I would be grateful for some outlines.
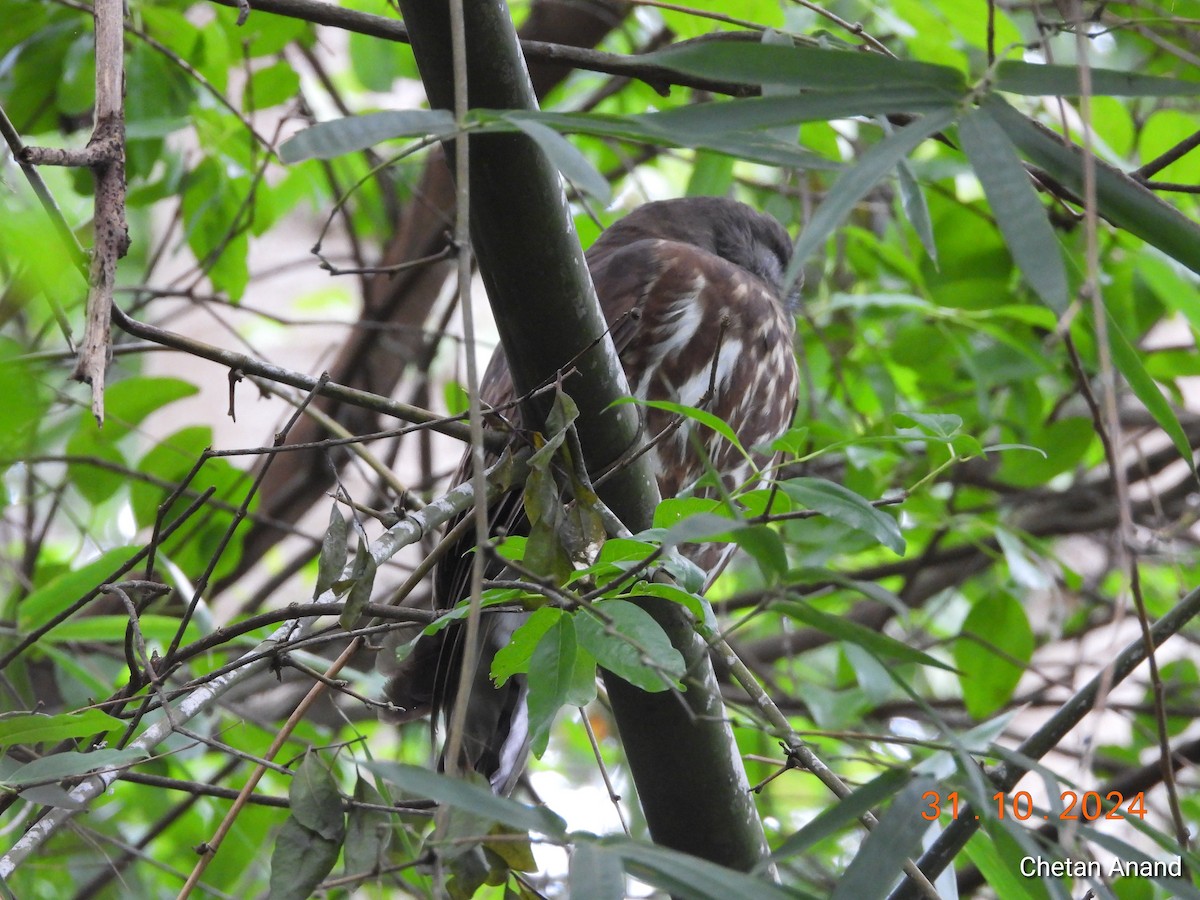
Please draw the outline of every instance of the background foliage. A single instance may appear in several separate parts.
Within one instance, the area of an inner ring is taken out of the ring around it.
[[[598,26],[572,5],[536,2],[511,6],[524,35],[604,50],[556,72],[528,48],[543,114],[473,113],[473,128],[526,130],[569,179],[584,244],[631,205],[671,195],[731,193],[778,217],[798,236],[805,281],[796,348],[806,388],[775,496],[748,488],[733,506],[676,498],[658,510],[667,540],[731,539],[745,551],[709,593],[729,642],[811,749],[859,794],[840,801],[808,773],[787,767],[757,797],[785,885],[815,896],[886,896],[905,856],[920,856],[924,790],[943,799],[942,828],[952,829],[951,791],[982,818],[940,894],[1196,896],[1189,883],[1137,876],[1071,881],[1020,877],[1020,857],[1196,860],[1179,841],[1196,826],[1197,672],[1186,633],[1112,691],[1103,680],[1094,712],[1067,735],[1037,729],[1124,648],[1200,584],[1195,546],[1196,330],[1200,325],[1198,2],[1082,4],[1005,2],[606,4]],[[129,251],[119,270],[118,304],[135,319],[245,356],[224,358],[148,331],[118,330],[102,430],[94,423],[58,318],[79,333],[86,287],[16,163],[5,166],[0,234],[0,446],[6,489],[0,605],[0,820],[8,852],[47,809],[71,809],[77,776],[104,766],[120,779],[4,876],[15,896],[160,896],[178,889],[283,721],[348,639],[332,617],[311,624],[313,643],[279,656],[243,657],[287,618],[324,612],[376,643],[398,593],[421,623],[418,566],[437,543],[429,537],[374,569],[360,548],[443,491],[459,449],[427,428],[277,457],[260,481],[262,452],[288,419],[302,392],[246,362],[260,359],[454,415],[464,409],[456,299],[444,291],[452,211],[432,140],[454,124],[426,111],[411,53],[383,4],[347,3],[340,19],[258,4],[241,26],[236,7],[171,0],[133,4],[126,29]],[[506,665],[554,688],[534,712],[552,732],[531,784],[549,808],[510,801],[429,774],[423,727],[377,723],[374,654],[360,648],[328,695],[299,720],[202,878],[214,894],[393,892],[623,896],[625,875],[683,896],[769,896],[767,882],[686,861],[646,842],[610,722],[589,678],[595,658],[650,689],[678,674],[666,649],[652,668],[624,657],[588,619],[546,607]],[[0,106],[24,144],[83,147],[89,135],[94,69],[90,9],[72,1],[0,0]],[[725,690],[752,784],[781,772],[780,734],[732,677]],[[80,170],[41,168],[56,205],[83,245],[90,245],[91,177]],[[1048,757],[1020,786],[1035,806],[1029,823],[1009,803],[1002,817],[982,776],[1032,765],[1030,737]],[[1065,791],[1124,795],[1123,820],[1049,823]],[[619,599],[654,589],[702,610],[693,595],[619,583],[602,606],[640,644],[661,639]],[[236,684],[192,719],[173,723],[156,710],[162,697],[195,697],[229,666]],[[589,576],[602,584],[664,538],[610,542]],[[310,406],[354,435],[397,427],[343,403]],[[434,799],[452,813],[430,846],[428,807],[388,810],[400,798]],[[338,426],[305,417],[287,441],[326,439]],[[623,800],[609,802],[592,755],[593,738]],[[764,30],[761,43],[680,40]],[[881,818],[870,836],[855,820],[869,807]],[[1055,132],[1091,148],[1067,152]],[[340,513],[328,514],[336,470]],[[154,726],[166,740],[137,743]]]

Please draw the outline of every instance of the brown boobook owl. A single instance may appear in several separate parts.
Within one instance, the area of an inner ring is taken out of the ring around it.
[[[792,253],[789,235],[777,221],[731,199],[699,197],[646,203],[604,231],[585,256],[633,397],[703,407],[729,424],[745,448],[769,442],[790,427],[796,404],[798,378],[792,342],[793,323],[781,284]],[[528,747],[524,678],[513,677],[497,690],[488,677],[492,657],[524,620],[524,613],[486,615],[482,651],[469,700],[460,766],[482,772],[498,792],[509,793],[523,769]],[[739,451],[715,432],[665,411],[646,407],[642,438],[653,443],[651,462],[662,497],[673,497],[690,488],[711,465],[731,489],[750,476],[750,467]],[[461,633],[453,627],[420,641],[388,684],[387,699],[406,710],[405,719],[443,712],[448,722],[458,679]],[[438,608],[451,608],[466,595],[473,544],[453,550],[435,572],[434,595]],[[480,382],[484,406],[511,403],[516,397],[504,355],[497,351]],[[525,526],[519,491],[502,498],[490,512],[494,528],[513,534]],[[502,567],[495,565],[485,577],[496,578]],[[468,462],[465,458],[458,477],[465,480]],[[705,451],[697,454],[693,432]],[[694,560],[703,566],[714,561],[708,557]]]

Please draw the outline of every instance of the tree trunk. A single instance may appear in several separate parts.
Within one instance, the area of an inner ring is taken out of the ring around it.
[[[627,394],[627,386],[610,340],[604,336],[604,325],[557,173],[533,141],[522,134],[470,136],[470,217],[474,249],[519,394],[546,382],[570,363],[580,372],[566,386],[582,411],[577,426],[589,467],[594,470],[618,459],[636,440],[636,417],[631,406],[611,407],[612,401]],[[605,678],[621,738],[652,836],[657,843],[746,871],[762,862],[768,849],[705,647],[681,605],[651,600],[645,607],[659,621],[690,665],[684,694],[648,694],[609,674]],[[501,109],[535,108],[536,102],[506,5],[495,0],[465,0],[469,95],[471,107]],[[453,109],[450,27],[446,4],[401,0],[401,9],[432,107]],[[644,456],[605,483],[602,498],[633,531],[649,526],[658,494]]]

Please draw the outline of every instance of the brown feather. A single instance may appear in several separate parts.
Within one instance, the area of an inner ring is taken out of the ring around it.
[[[586,255],[603,312],[635,398],[667,401],[702,407],[727,422],[745,448],[770,441],[790,426],[796,404],[798,380],[792,346],[792,320],[779,285],[792,251],[787,233],[777,222],[734,201],[716,198],[689,198],[644,205],[606,230]],[[736,448],[712,430],[663,410],[646,408],[644,433],[654,444],[652,460],[662,496],[671,498],[690,487],[706,470],[706,461],[693,447],[693,433],[729,489],[748,478],[751,469]],[[515,724],[524,710],[524,681],[512,678],[500,692],[486,684],[486,670],[476,679],[463,762],[490,776],[498,790],[510,790],[513,780],[511,742],[518,736]],[[445,711],[457,687],[461,629],[451,628],[419,643],[387,688],[388,699],[415,712]],[[466,593],[474,543],[469,541],[449,553],[435,573],[434,596],[439,608],[453,607]],[[506,405],[517,399],[503,352],[496,352],[480,382],[481,401],[490,406]],[[513,491],[489,510],[492,533],[520,533],[528,528],[519,492]],[[520,621],[489,615],[485,620],[484,667]],[[507,416],[518,428],[524,425],[516,407]],[[485,577],[497,578],[501,566],[492,562]],[[467,478],[465,457],[456,480]]]

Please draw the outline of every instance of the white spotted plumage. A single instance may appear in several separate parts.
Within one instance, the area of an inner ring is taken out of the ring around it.
[[[792,325],[781,282],[792,252],[788,233],[776,221],[732,200],[698,197],[645,204],[606,230],[586,254],[599,299],[634,396],[643,400],[665,400],[700,407],[726,421],[744,448],[767,443],[790,425],[796,401],[798,377],[791,343]],[[490,689],[485,674],[469,700],[462,764],[482,772],[499,792],[510,789],[522,768],[528,741],[524,678],[511,677],[502,688]],[[717,432],[668,411],[647,407],[643,439],[653,444],[652,465],[663,497],[674,496],[693,485],[710,463],[731,489],[749,477],[752,469],[740,451]],[[402,706],[449,711],[461,653],[453,626],[419,643],[387,690],[390,699]],[[452,607],[461,597],[475,549],[465,542],[440,563],[435,580],[435,604]],[[497,407],[515,400],[511,377],[502,354],[495,356],[480,384],[483,402]],[[494,526],[515,533],[524,525],[519,489],[503,498],[492,511]],[[485,638],[480,672],[490,671],[490,659],[512,631],[498,627]],[[567,377],[564,387],[569,394],[578,383]],[[691,437],[698,437],[704,453],[697,453]]]

